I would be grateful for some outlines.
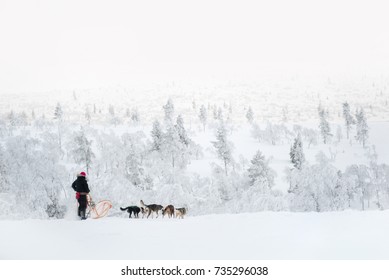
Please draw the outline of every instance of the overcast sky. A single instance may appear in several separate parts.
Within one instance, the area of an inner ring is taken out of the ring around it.
[[[234,1],[224,0],[216,1],[206,0],[186,1],[182,0],[128,1],[70,0],[60,1],[48,0],[36,1],[0,0],[0,92],[30,91],[69,88],[92,87],[144,80],[200,79],[206,77],[229,78],[259,75],[268,70],[305,72],[325,70],[361,73],[368,71],[389,71],[389,29],[388,4],[378,0],[358,1],[330,0],[322,1],[304,0]]]

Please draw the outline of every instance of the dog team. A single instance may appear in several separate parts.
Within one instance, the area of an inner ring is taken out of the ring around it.
[[[187,209],[183,207],[184,208],[176,208],[172,205],[169,205],[165,207],[161,206],[163,205],[151,204],[147,204],[149,205],[144,204],[143,200],[140,200],[140,207],[136,206],[129,206],[125,208],[120,207],[120,210],[129,212],[129,217],[130,219],[133,213],[136,219],[141,211],[143,219],[146,215],[146,217],[149,218],[150,214],[153,219],[153,213],[157,213],[156,214],[157,219],[159,215],[159,211],[163,212],[162,213],[162,218],[166,215],[170,218],[172,217],[181,218],[183,219],[187,212]]]

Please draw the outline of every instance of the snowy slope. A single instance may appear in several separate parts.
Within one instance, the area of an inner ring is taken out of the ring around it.
[[[389,259],[389,243],[387,237],[389,233],[389,211],[345,211],[326,213],[276,213],[266,212],[249,214],[245,213],[232,215],[225,214],[188,217],[182,220],[174,219],[129,219],[125,217],[109,218],[83,221],[73,220],[46,220],[0,221],[0,259],[7,259],[208,259]]]

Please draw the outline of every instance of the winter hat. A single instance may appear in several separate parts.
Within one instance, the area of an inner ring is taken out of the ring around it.
[[[86,177],[86,173],[84,172],[80,172],[80,176]]]

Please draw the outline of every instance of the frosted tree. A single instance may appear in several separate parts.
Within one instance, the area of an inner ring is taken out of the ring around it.
[[[60,103],[57,103],[57,105],[54,112],[54,119],[58,120],[57,121],[58,132],[59,150],[62,150],[62,128],[63,112],[62,107]]]
[[[120,124],[121,121],[117,115],[116,117],[115,110],[115,109],[113,105],[109,105],[108,110],[110,117],[110,123],[114,125],[115,126],[119,124]]]
[[[141,165],[140,160],[137,156],[136,152],[132,149],[131,148],[128,155],[126,158],[125,167],[126,165],[126,173],[127,177],[132,184],[137,187],[141,187],[142,182],[142,178],[144,174],[144,170]]]
[[[218,108],[217,116],[217,120],[222,121],[223,119],[223,112],[221,107]]]
[[[20,114],[19,119],[20,125],[24,126],[28,125],[28,119],[27,115],[23,110]]]
[[[368,127],[364,111],[362,108],[358,111],[357,109],[356,116],[356,137],[355,137],[358,142],[362,143],[363,147],[365,147],[367,139],[368,139]]]
[[[317,144],[318,136],[318,134],[316,130],[307,128],[304,128],[301,133],[305,141],[308,142],[308,150],[312,144],[315,145]]]
[[[15,127],[17,124],[17,119],[15,114],[13,110],[11,110],[11,111],[8,115],[7,117],[10,125],[11,127]]]
[[[355,164],[348,167],[347,168],[345,172],[345,176],[349,178],[351,183],[352,183],[350,192],[351,191],[353,191],[354,195],[353,196],[358,199],[358,197],[361,204],[361,209],[365,211],[365,202],[369,197],[369,187],[368,182],[370,178],[367,166],[363,165],[357,165]]]
[[[355,121],[352,115],[351,116],[350,107],[348,103],[349,102],[344,102],[342,106],[343,106],[343,116],[345,121],[346,131],[347,139],[349,139],[349,135],[352,125],[356,124],[355,123]]]
[[[217,120],[218,118],[218,110],[216,105],[214,103],[213,108],[213,116],[214,120]]]
[[[348,193],[347,185],[344,180],[342,172],[338,169],[336,184],[333,190],[333,199],[332,197],[333,210],[338,211],[343,210],[350,206],[350,201]]]
[[[85,118],[88,124],[89,126],[91,122],[91,114],[89,108],[87,107],[85,111]]]
[[[285,126],[281,125],[275,125],[268,121],[265,129],[262,133],[262,139],[272,145],[276,145],[278,143],[282,142],[282,140],[283,136],[287,136],[288,133]]]
[[[179,136],[180,142],[187,147],[188,147],[191,141],[187,134],[186,130],[184,126],[184,121],[181,115],[180,114],[177,118],[175,128],[176,126],[176,130]]]
[[[205,128],[207,123],[207,110],[205,106],[203,104],[200,108],[199,118],[201,123],[203,125],[203,129],[205,132]]]
[[[74,147],[71,152],[74,159],[76,163],[81,164],[83,164],[87,171],[87,175],[89,173],[90,165],[91,167],[92,160],[95,156],[93,152],[91,147],[92,145],[92,141],[87,139],[85,132],[83,128],[81,128],[81,129],[75,136],[73,140],[74,144],[73,143]]]
[[[108,110],[108,111],[112,118],[115,117],[115,109],[113,105],[109,105]]]
[[[160,151],[160,150],[162,143],[163,134],[160,122],[157,120],[155,120],[153,124],[153,127],[151,132],[152,142],[152,151]]]
[[[292,146],[289,153],[291,160],[291,161],[295,168],[301,170],[302,166],[305,161],[305,158],[303,150],[303,144],[302,142],[300,133],[298,133],[297,137],[296,137]]]
[[[318,112],[319,112],[320,123],[319,126],[321,134],[324,144],[327,144],[329,140],[332,135],[330,130],[330,126],[328,120],[328,112],[319,106]]]
[[[62,107],[60,103],[57,103],[56,107],[55,108],[54,115],[54,119],[61,120],[62,120],[63,116],[63,111]]]
[[[171,123],[173,122],[174,114],[174,106],[173,102],[171,98],[169,98],[167,102],[163,107],[164,113],[164,119],[166,123]]]
[[[313,178],[311,168],[309,165],[304,165],[301,170],[295,168],[287,169],[287,179],[289,182],[289,187],[288,191],[290,210],[295,211],[320,211],[318,201],[313,184]]]
[[[288,106],[284,106],[282,109],[282,121],[284,122],[288,122],[288,116],[289,112],[288,110]]]
[[[333,202],[334,190],[338,178],[337,175],[337,169],[329,163],[328,159],[321,151],[316,157],[318,163],[311,166],[307,164],[303,165],[301,170],[297,169],[289,170],[288,179],[290,183],[290,187],[289,189],[291,210],[296,211],[315,211],[317,212],[333,210],[334,206]]]
[[[131,115],[131,119],[134,124],[139,124],[140,122],[140,116],[139,112],[137,108],[136,108],[132,111]]]
[[[386,202],[388,198],[388,178],[386,175],[386,171],[388,170],[388,166],[384,164],[379,165],[377,161],[378,157],[375,148],[373,144],[371,151],[368,156],[370,160],[369,170],[369,177],[371,178],[370,182],[370,186],[369,188],[375,197],[375,203],[378,209],[383,210],[385,207]]]
[[[182,151],[182,144],[181,139],[175,126],[169,126],[166,131],[163,135],[163,142],[161,150],[162,150],[164,156],[168,161],[170,156],[171,165],[174,169],[176,166],[179,155],[181,155]]]
[[[246,113],[246,117],[249,123],[252,124],[254,119],[254,114],[252,109],[250,105]]]
[[[266,192],[270,190],[274,185],[274,181],[275,173],[269,166],[269,162],[265,158],[263,154],[259,150],[257,152],[251,161],[250,167],[248,169],[248,175],[250,179],[250,186],[257,186],[262,192]]]
[[[9,186],[7,171],[7,167],[4,149],[3,148],[1,144],[0,145],[0,193],[8,190]]]
[[[216,150],[218,158],[222,161],[224,165],[224,169],[226,176],[228,176],[228,172],[227,168],[228,166],[232,161],[233,160],[232,155],[233,144],[229,141],[228,141],[226,128],[223,122],[220,122],[216,132],[216,141],[213,141],[212,143]]]
[[[263,140],[264,136],[264,134],[259,125],[255,122],[254,122],[252,126],[251,135],[254,139],[258,140],[258,142],[261,142]]]

